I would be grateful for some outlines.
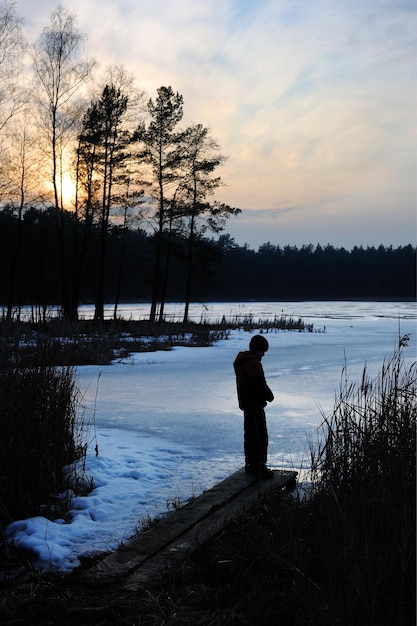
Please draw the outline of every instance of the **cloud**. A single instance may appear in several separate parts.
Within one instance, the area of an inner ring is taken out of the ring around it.
[[[299,247],[310,244],[332,245],[349,249],[356,245],[365,247],[383,245],[396,247],[415,242],[416,228],[415,220],[410,212],[383,211],[379,205],[372,207],[372,211],[350,210],[350,201],[344,200],[341,211],[339,202],[336,208],[331,206],[313,205],[306,207],[294,207],[288,210],[258,210],[244,209],[240,215],[234,218],[227,224],[226,231],[239,245],[247,244],[255,250],[264,243],[270,242],[274,245],[293,245]]]
[[[415,2],[391,0],[310,0],[211,0],[203,2],[192,0],[90,0],[80,3],[73,0],[64,4],[78,16],[79,29],[87,34],[86,50],[103,65],[123,63],[135,75],[137,84],[154,97],[159,86],[170,85],[184,95],[184,124],[199,122],[210,127],[228,160],[221,173],[226,186],[217,194],[220,200],[241,208],[286,210],[287,206],[312,208],[319,211],[332,209],[333,227],[337,230],[337,215],[345,227],[352,214],[368,213],[369,237],[373,237],[371,225],[378,205],[395,212],[401,202],[401,210],[409,223],[415,213],[415,166],[416,47],[417,13]],[[55,0],[21,0],[18,7],[29,20],[31,34],[48,23],[50,11],[56,7]]]

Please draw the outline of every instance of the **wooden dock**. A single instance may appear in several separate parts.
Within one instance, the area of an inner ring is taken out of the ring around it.
[[[288,489],[295,485],[297,472],[274,470],[273,477],[259,481],[245,473],[243,468],[180,508],[173,511],[149,529],[100,561],[84,573],[90,580],[119,579],[123,576],[126,580],[124,590],[135,591],[148,580],[167,570],[176,563],[184,559],[195,550],[222,530],[228,521],[251,509],[268,492]]]

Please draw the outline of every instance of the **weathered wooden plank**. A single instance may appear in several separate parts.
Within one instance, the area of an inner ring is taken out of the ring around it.
[[[197,523],[146,562],[142,562],[136,570],[130,575],[123,588],[129,591],[135,591],[148,580],[167,570],[175,564],[183,560],[195,550],[220,532],[227,522],[250,510],[261,497],[273,489],[279,489],[295,481],[297,473],[293,472],[280,476],[274,475],[274,479],[266,481],[256,482],[251,485],[208,516]]]
[[[89,571],[90,574],[99,573],[108,575],[123,574],[138,566],[139,563],[155,554],[206,516],[213,510],[221,506],[230,498],[234,497],[251,484],[255,482],[254,478],[247,475],[242,471],[238,471],[191,501],[162,518],[157,524],[99,562]]]
[[[247,510],[257,502],[268,491],[280,489],[296,481],[297,472],[275,471],[271,479],[259,481],[248,475],[241,469],[188,503],[165,517],[150,529],[94,565],[85,575],[89,577],[108,578],[130,575],[125,589],[135,589],[147,579],[181,559],[217,533],[227,521]]]

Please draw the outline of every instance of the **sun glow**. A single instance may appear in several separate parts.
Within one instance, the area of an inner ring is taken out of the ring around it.
[[[61,194],[61,202],[63,207],[67,209],[75,205],[76,185],[68,171],[63,173],[62,177],[58,180],[58,188]]]

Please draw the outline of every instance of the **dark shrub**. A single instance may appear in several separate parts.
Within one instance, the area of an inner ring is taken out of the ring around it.
[[[64,485],[63,468],[83,452],[78,442],[80,435],[77,429],[76,401],[77,390],[72,369],[51,367],[15,368],[6,365],[0,372],[0,513],[3,524],[38,513],[40,505],[51,506]]]

